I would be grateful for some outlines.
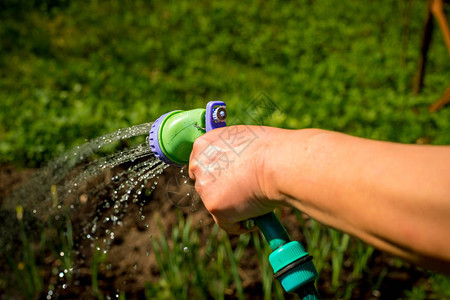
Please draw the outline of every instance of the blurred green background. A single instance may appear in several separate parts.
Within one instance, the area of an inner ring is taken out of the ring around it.
[[[169,110],[203,107],[208,100],[225,100],[229,108],[229,115],[244,123],[253,123],[243,108],[262,92],[276,103],[278,110],[263,122],[268,125],[290,128],[315,127],[336,130],[364,137],[410,143],[418,141],[436,144],[450,144],[450,107],[445,108],[431,115],[426,107],[439,98],[450,82],[450,62],[440,31],[435,31],[430,51],[424,90],[419,96],[412,96],[412,80],[416,70],[425,13],[425,1],[352,1],[348,0],[336,1],[119,1],[5,0],[0,3],[0,160],[22,166],[38,166],[68,149],[85,141],[120,128],[151,121]]]

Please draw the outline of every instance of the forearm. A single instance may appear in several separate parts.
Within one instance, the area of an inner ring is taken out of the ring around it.
[[[448,147],[438,147],[406,145],[367,140],[336,133],[319,130],[300,130],[298,131],[283,131],[277,144],[277,160],[267,167],[265,177],[273,180],[272,189],[268,189],[272,197],[297,208],[323,223],[352,234],[377,247],[418,263],[434,265],[432,257],[450,262],[450,151]],[[273,149],[267,153],[274,158]],[[283,142],[290,145],[283,147]]]

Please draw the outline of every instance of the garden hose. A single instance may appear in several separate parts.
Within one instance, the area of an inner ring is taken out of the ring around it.
[[[176,110],[165,114],[159,117],[152,126],[149,135],[149,142],[151,149],[155,156],[166,163],[179,166],[188,164],[194,141],[203,134],[214,129],[226,126],[226,104],[221,101],[210,101],[204,109],[195,109],[187,111]],[[296,293],[303,299],[320,299],[314,284],[318,275],[310,255],[298,241],[291,241],[285,229],[275,214],[271,212],[262,216],[257,217],[251,220],[260,230],[269,244],[273,252],[269,255],[269,260],[274,272],[274,277],[278,279],[286,292]]]

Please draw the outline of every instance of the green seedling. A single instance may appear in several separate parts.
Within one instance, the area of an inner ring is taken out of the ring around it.
[[[346,234],[343,234],[333,229],[328,229],[329,235],[331,239],[331,253],[332,273],[331,284],[333,288],[337,290],[340,285],[339,279],[343,266],[344,260],[344,256],[348,246],[350,238],[350,236]]]
[[[97,299],[102,300],[104,299],[103,295],[100,290],[99,287],[98,281],[99,269],[101,264],[105,263],[107,256],[108,255],[103,252],[97,247],[94,248],[94,249],[92,265],[91,269],[91,273],[92,289],[93,293]]]
[[[200,239],[197,231],[193,229],[191,217],[186,218],[179,212],[177,226],[172,228],[170,238],[167,238],[161,221],[157,220],[160,236],[152,239],[153,251],[160,273],[160,278],[157,284],[150,283],[146,284],[146,298],[151,299],[183,299],[191,297],[198,299],[212,298],[217,299],[225,299],[226,295],[231,293],[239,299],[244,299],[244,292],[238,266],[245,250],[251,237],[244,235],[240,237],[233,249],[231,242],[227,234],[214,225],[204,245],[200,245]]]
[[[40,269],[36,259],[33,241],[29,239],[28,235],[23,223],[23,217],[24,211],[23,207],[19,205],[16,209],[16,213],[19,227],[19,233],[21,244],[19,248],[21,250],[20,261],[14,260],[8,253],[7,258],[10,266],[13,271],[15,283],[22,293],[29,299],[37,299],[40,294],[43,290],[44,284]],[[41,241],[46,239],[41,235]]]
[[[356,246],[352,250],[350,253],[352,260],[353,265],[352,278],[355,279],[359,279],[363,274],[363,273],[367,268],[367,264],[373,253],[374,249],[374,248],[370,246],[365,244],[359,240],[355,241]]]

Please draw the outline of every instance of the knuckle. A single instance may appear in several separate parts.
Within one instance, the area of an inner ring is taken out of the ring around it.
[[[194,140],[193,147],[193,153],[200,150],[204,148],[204,147],[207,143],[207,142],[204,137],[205,136],[201,136]]]
[[[188,169],[189,174],[191,174],[195,176],[196,178],[198,175],[198,165],[195,160],[192,159],[189,164]]]

